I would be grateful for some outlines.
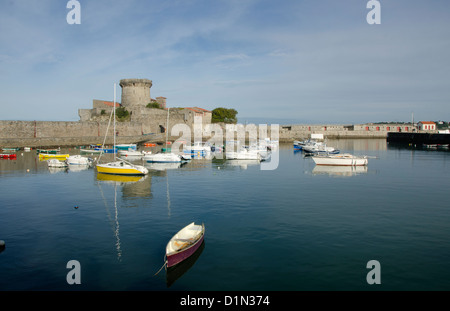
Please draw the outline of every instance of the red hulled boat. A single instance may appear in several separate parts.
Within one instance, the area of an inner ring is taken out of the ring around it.
[[[200,225],[195,225],[193,221],[192,223],[188,225],[182,229],[171,238],[166,247],[167,268],[175,265],[190,257],[199,248],[202,243],[204,239],[205,229],[204,224]]]
[[[18,156],[15,154],[0,154],[0,158],[3,159],[14,159]]]

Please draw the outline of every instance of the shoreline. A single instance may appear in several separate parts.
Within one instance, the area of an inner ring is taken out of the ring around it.
[[[86,146],[103,143],[105,137],[94,137],[50,137],[28,138],[0,138],[0,148],[22,148],[26,147],[35,148],[65,147]],[[342,132],[332,132],[328,133],[324,133],[324,139],[386,139],[388,133]],[[142,144],[145,142],[164,143],[165,139],[160,135],[150,136],[143,135],[141,136],[116,136],[116,143],[119,144],[133,143]],[[284,136],[286,137],[279,136],[278,142],[282,143],[292,143],[296,140],[301,140],[308,139],[311,133],[303,133],[303,134],[290,137]],[[113,136],[108,136],[105,141],[105,145],[113,145]],[[169,137],[169,141],[174,141],[180,137]],[[212,138],[210,137],[203,137],[203,141],[207,141]],[[226,136],[224,134],[224,142]],[[248,141],[248,136],[246,140]]]
[[[202,123],[199,129],[195,123],[192,127],[185,124],[190,132],[181,132],[170,136],[169,140],[174,141],[182,135],[193,138],[201,137],[203,141],[208,141],[216,135],[222,135],[223,142],[228,139],[227,131],[238,131],[229,135],[231,136],[244,133],[247,139],[250,134],[258,136],[264,135],[282,143],[291,143],[296,140],[304,140],[310,138],[312,134],[322,134],[325,139],[386,139],[389,133],[394,132],[413,133],[418,131],[409,124],[361,124],[357,125],[317,124],[274,125],[267,124],[265,128],[257,125],[253,129],[247,126],[256,124],[243,125],[239,123],[237,127],[228,127],[228,124],[218,123],[208,124]],[[93,144],[102,144],[105,139],[105,134],[108,124],[100,122],[28,121],[0,121],[0,148],[21,148],[26,147],[35,148],[86,146]],[[165,133],[150,133],[150,129],[139,123],[119,123],[116,128],[117,133],[116,143],[132,143],[141,144],[145,142],[158,143],[166,141]],[[113,136],[106,136],[105,144],[113,145]],[[272,125],[279,129],[273,128],[276,132],[272,133]],[[172,123],[170,128],[174,129]],[[170,134],[174,133],[169,129]],[[219,141],[221,137],[217,136]]]

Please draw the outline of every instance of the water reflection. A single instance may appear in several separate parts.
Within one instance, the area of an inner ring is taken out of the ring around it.
[[[177,169],[181,167],[186,163],[148,163],[144,164],[145,167],[149,169],[159,171],[163,171],[173,169]]]
[[[418,144],[398,143],[393,143],[391,142],[387,144],[388,148],[388,149],[395,150],[402,150],[400,149],[409,150],[417,150],[428,151],[432,151],[436,152],[437,151],[446,152],[450,151],[449,145],[447,144],[443,145],[437,144]]]
[[[167,287],[169,287],[174,284],[173,283],[184,275],[195,263],[200,256],[204,249],[205,245],[205,241],[204,240],[198,249],[197,249],[195,253],[190,256],[190,257],[178,264],[174,266],[167,268],[166,273],[166,283]]]
[[[312,173],[314,175],[327,175],[335,177],[349,177],[354,176],[358,174],[363,174],[368,172],[368,167],[366,166],[324,166],[318,165],[313,168]]]
[[[227,163],[227,166],[235,167],[239,167],[244,170],[245,170],[249,167],[248,166],[260,165],[260,161],[258,160],[227,160],[226,165]]]

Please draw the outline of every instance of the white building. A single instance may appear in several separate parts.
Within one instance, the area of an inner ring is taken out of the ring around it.
[[[431,121],[419,121],[418,124],[419,130],[426,131],[435,131],[436,129],[436,123]]]

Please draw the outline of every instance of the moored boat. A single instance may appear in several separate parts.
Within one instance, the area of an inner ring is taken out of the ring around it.
[[[39,154],[56,154],[60,153],[61,149],[60,148],[56,149],[38,149],[40,148],[36,149]]]
[[[242,150],[236,151],[227,151],[225,154],[226,159],[231,160],[256,160],[261,161],[262,157],[259,151],[257,150],[249,150],[245,148],[240,149]]]
[[[96,167],[98,173],[110,174],[121,175],[145,175],[149,173],[148,169],[141,165],[135,165],[128,162],[122,159],[120,160],[116,160],[116,154],[117,150],[116,145],[116,137],[115,120],[116,118],[115,109],[112,109],[111,117],[115,116],[114,117],[114,126],[113,137],[114,141],[113,148],[113,161],[111,162],[101,164],[97,163]],[[114,106],[116,101],[116,84],[114,84]],[[105,138],[106,140],[107,130],[105,134]],[[100,156],[98,160],[100,160]]]
[[[15,154],[0,154],[0,159],[16,159],[17,157],[17,155]]]
[[[368,165],[368,158],[365,156],[357,156],[350,154],[347,153],[343,154],[337,154],[319,155],[311,156],[316,165],[321,165],[342,166],[363,166]]]
[[[103,153],[102,146],[99,144],[93,144],[88,147],[90,148],[80,148],[80,154],[89,154],[93,155],[95,154],[99,154]]]
[[[340,152],[339,150],[334,148],[335,147],[330,147],[323,143],[319,142],[313,142],[315,143],[306,144],[302,146],[302,150],[306,153],[317,154],[339,154]]]
[[[166,247],[166,259],[167,267],[171,267],[176,265],[188,258],[198,249],[204,240],[205,228],[204,224],[197,225],[193,222],[188,225],[179,231],[171,238]]]
[[[144,154],[143,152],[131,149],[127,150],[123,150],[119,149],[118,151],[118,155],[121,157],[125,157],[140,158],[144,156]]]
[[[48,167],[52,167],[57,168],[67,167],[69,165],[65,162],[67,161],[61,161],[57,159],[54,158],[52,159],[47,160]]]
[[[67,154],[51,154],[39,153],[39,160],[41,160],[55,159],[65,160],[71,155]]]
[[[148,169],[140,165],[136,165],[128,163],[122,160],[118,160],[120,161],[109,162],[104,164],[98,164],[96,165],[98,173],[108,174],[127,175],[144,175],[148,174]]]
[[[187,159],[180,155],[172,153],[158,153],[154,154],[145,154],[142,159],[148,163],[180,163],[187,160]]]
[[[117,150],[135,150],[136,152],[137,148],[137,144],[116,144],[115,146]]]
[[[69,156],[66,161],[68,165],[83,165],[90,166],[93,164],[93,160],[92,158],[84,157],[80,155],[71,155],[73,156]]]

